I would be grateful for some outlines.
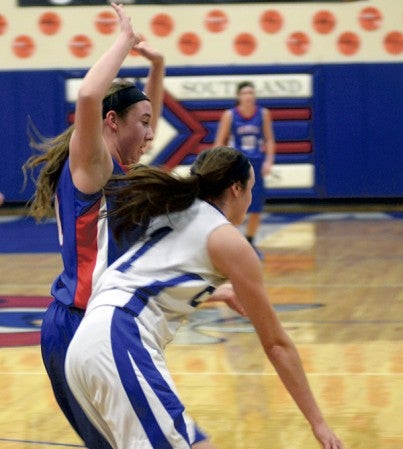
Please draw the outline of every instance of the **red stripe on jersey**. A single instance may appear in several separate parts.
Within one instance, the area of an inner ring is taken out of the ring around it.
[[[97,239],[99,214],[101,198],[82,216],[76,220],[77,261],[77,284],[74,301],[75,306],[82,309],[86,309],[89,298],[92,292],[92,278],[97,259],[98,243]]]

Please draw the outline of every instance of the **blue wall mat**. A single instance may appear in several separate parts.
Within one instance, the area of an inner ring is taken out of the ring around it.
[[[314,199],[349,198],[389,198],[403,197],[403,83],[403,62],[392,63],[378,63],[323,64],[284,66],[259,65],[255,66],[168,67],[167,76],[239,75],[292,74],[311,73],[313,80],[313,97],[308,99],[289,98],[264,100],[269,108],[287,108],[310,107],[313,115],[305,122],[288,122],[286,128],[280,123],[275,123],[280,140],[312,140],[312,153],[303,155],[295,154],[283,154],[276,159],[279,163],[313,163],[315,173],[315,185],[308,189],[281,189],[268,191],[268,196],[294,199],[310,197]],[[0,141],[2,146],[0,153],[0,190],[10,202],[27,201],[32,195],[34,186],[30,182],[27,189],[21,190],[23,182],[21,165],[31,154],[26,133],[29,116],[45,136],[55,136],[68,126],[68,117],[75,107],[65,100],[65,80],[69,78],[82,78],[86,71],[62,70],[35,70],[29,71],[0,71],[0,95],[3,107],[0,111]],[[169,142],[154,163],[165,163],[167,157],[180,153],[177,148],[193,133],[169,109],[166,103],[163,113],[165,119],[179,131],[175,139]],[[187,109],[202,108],[215,110],[230,106],[233,102],[217,100],[201,101],[182,101],[181,107]],[[120,76],[143,77],[147,75],[144,69],[123,69]],[[214,123],[208,122],[205,143],[212,141],[215,132]]]

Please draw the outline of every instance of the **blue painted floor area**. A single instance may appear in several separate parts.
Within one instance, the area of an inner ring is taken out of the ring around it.
[[[55,220],[50,220],[43,223],[37,224],[33,218],[29,217],[14,215],[5,215],[0,217],[0,253],[44,253],[59,252],[57,226]]]
[[[58,236],[56,222],[54,219],[38,224],[30,217],[18,215],[2,215],[0,218],[0,253],[50,253],[59,251]],[[403,219],[403,212],[354,212],[302,213],[276,213],[265,213],[257,238],[257,243],[262,237],[273,233],[283,226],[289,224],[301,221],[348,220],[373,220],[396,219]]]

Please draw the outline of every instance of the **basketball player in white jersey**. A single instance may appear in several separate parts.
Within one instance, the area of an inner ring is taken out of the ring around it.
[[[114,221],[117,238],[124,238],[132,226],[142,226],[143,237],[101,275],[89,303],[86,314],[69,347],[66,359],[66,376],[71,389],[89,418],[115,449],[213,449],[213,445],[188,415],[179,397],[165,361],[164,350],[185,318],[219,285],[229,280],[255,328],[267,356],[312,428],[314,434],[325,449],[344,449],[343,445],[326,423],[310,389],[296,349],[280,323],[266,293],[259,259],[252,247],[236,227],[242,223],[251,201],[251,191],[254,184],[254,172],[246,156],[233,148],[219,147],[201,153],[193,165],[190,176],[181,179],[158,168],[138,166],[124,177],[116,176],[116,188],[106,188],[116,204],[109,218]]]

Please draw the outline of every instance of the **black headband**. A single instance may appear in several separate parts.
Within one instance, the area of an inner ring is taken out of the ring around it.
[[[136,103],[145,100],[150,101],[148,97],[145,94],[145,93],[135,86],[130,86],[117,91],[103,99],[103,118],[105,118],[107,113],[112,110],[119,112]]]
[[[231,167],[228,173],[228,186],[235,182],[244,180],[248,178],[251,165],[249,159],[242,153],[240,151],[234,163]]]

